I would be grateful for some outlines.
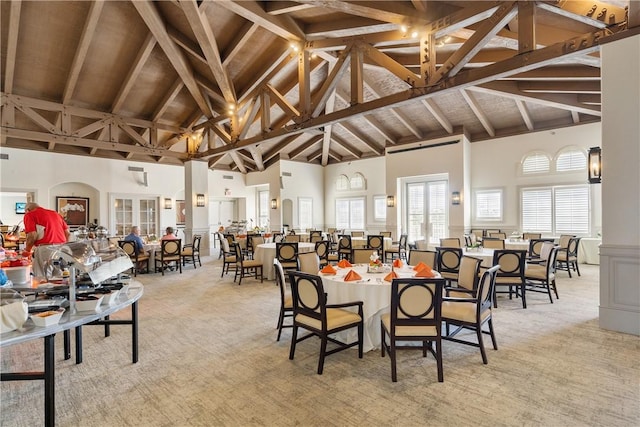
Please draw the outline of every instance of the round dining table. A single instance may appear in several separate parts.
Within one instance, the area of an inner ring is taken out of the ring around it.
[[[381,343],[380,316],[389,311],[391,300],[391,283],[383,280],[390,271],[390,267],[381,273],[367,273],[367,265],[356,264],[352,267],[344,268],[335,267],[337,271],[336,275],[319,273],[322,279],[324,290],[327,295],[327,304],[336,304],[363,300],[364,329],[363,334],[363,351],[367,352],[380,347]],[[354,327],[335,335],[338,340],[349,343],[357,341],[357,331]],[[402,268],[394,268],[395,273],[402,278],[414,277],[415,273],[412,267],[405,264]],[[344,281],[345,276],[351,269],[360,275],[362,279],[354,281]],[[437,277],[441,277],[435,271]]]
[[[484,267],[490,268],[493,264],[494,249],[481,248],[475,249],[467,248],[463,248],[463,256],[468,256],[481,259],[482,261],[481,265]]]
[[[275,272],[273,264],[273,261],[276,256],[276,243],[273,242],[269,243],[259,244],[254,250],[253,259],[261,261],[263,268],[263,276],[269,280],[275,280]],[[299,253],[311,252],[315,251],[315,243],[301,242],[297,244]]]

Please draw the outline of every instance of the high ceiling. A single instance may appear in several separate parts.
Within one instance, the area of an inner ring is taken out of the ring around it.
[[[383,155],[385,148],[463,132],[473,141],[599,121],[601,100],[599,47],[604,41],[639,33],[640,5],[634,1],[506,1],[348,1],[326,0],[276,1],[13,1],[1,0],[2,118],[1,146],[116,159],[178,165],[193,159],[207,161],[210,168],[248,172],[264,169],[281,158],[324,165]]]

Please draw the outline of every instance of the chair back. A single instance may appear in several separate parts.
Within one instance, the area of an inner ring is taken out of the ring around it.
[[[484,248],[502,250],[500,249],[505,249],[505,243],[504,239],[503,239],[491,237],[489,238],[484,238],[482,242],[482,245]]]
[[[484,236],[484,231],[481,229],[472,229],[471,228],[470,233],[475,236],[476,240],[477,241],[481,241]]]
[[[496,272],[497,277],[512,278],[519,278],[522,282],[524,279],[525,270],[526,264],[526,258],[527,252],[524,250],[494,250],[493,265],[499,265],[500,267]]]
[[[579,243],[581,239],[582,238],[576,237],[569,239],[569,243],[567,249],[567,259],[573,258],[577,259]]]
[[[242,249],[238,243],[234,243],[233,246],[234,256],[235,254],[236,265],[242,270],[243,266],[244,256],[242,252]]]
[[[374,249],[368,248],[353,248],[351,255],[351,262],[358,264],[368,264],[373,253],[377,253],[380,258],[380,252]]]
[[[288,268],[293,266],[297,266],[298,248],[298,242],[281,242],[276,244],[276,256],[280,263]]]
[[[364,231],[352,231],[351,234],[352,237],[364,237],[365,234]]]
[[[477,296],[478,303],[476,316],[479,319],[483,318],[482,313],[487,310],[491,310],[493,304],[495,281],[497,273],[501,266],[499,264],[493,266],[489,269],[485,270],[479,282]]]
[[[225,256],[227,256],[231,254],[231,253],[230,245],[228,239],[224,238],[223,237],[220,241],[222,246],[223,254]]]
[[[202,237],[202,236],[198,234],[194,234],[196,235],[193,235],[192,248],[194,254],[199,252],[199,248]]]
[[[226,233],[225,235],[224,233],[224,238],[227,239],[227,240],[230,244],[234,242],[235,240],[235,236],[234,234]]]
[[[441,238],[440,241],[440,245],[441,247],[445,247],[460,248],[461,247],[459,238]]]
[[[485,228],[483,237],[492,237],[490,236],[494,233],[499,233],[502,231],[499,229],[486,229]]]
[[[278,286],[279,286],[281,302],[281,307],[284,307],[285,299],[285,287],[286,287],[284,271],[282,266],[280,262],[275,257],[273,261],[274,266],[276,281]]]
[[[544,242],[541,249],[540,254],[540,259],[549,261],[548,260],[550,256],[552,251],[555,247],[559,249],[559,245],[558,247],[552,242]],[[554,262],[555,264],[555,260],[554,258]]]
[[[382,258],[382,254],[384,249],[384,237],[381,235],[367,235],[367,247],[371,249],[376,249],[381,256]]]
[[[569,245],[570,240],[576,236],[572,235],[561,235],[559,239],[559,241],[558,245],[560,249],[567,249]]]
[[[465,245],[466,247],[470,247],[474,245],[477,241],[475,234],[466,234],[464,235]]]
[[[468,256],[463,256],[460,262],[460,264],[457,282],[459,287],[469,290],[475,290],[477,289],[479,273],[482,260],[480,259]]]
[[[135,242],[131,241],[129,241],[119,240],[118,243],[119,247],[132,259],[136,259],[139,251],[137,249]]]
[[[407,249],[407,245],[408,235],[406,234],[401,234],[398,244],[399,249],[403,249],[405,250]]]
[[[273,232],[272,235],[273,242],[278,243],[283,241],[284,237],[283,233],[279,232]]]
[[[338,244],[338,255],[342,258],[350,258],[351,254],[352,244],[350,235],[339,235]]]
[[[321,265],[325,265],[328,264],[329,253],[330,251],[330,241],[322,240],[315,242],[315,253],[318,255]]]
[[[293,234],[289,234],[284,237],[284,242],[292,242],[299,243],[301,239],[301,236],[299,235]]]
[[[181,250],[181,239],[175,239],[171,240],[161,240],[161,260],[169,259],[173,259],[176,257],[180,260]]]
[[[421,329],[420,336],[441,336],[441,314],[442,296],[445,279],[439,279],[395,278],[392,282],[391,293],[390,320],[390,332],[392,341],[401,329],[398,327],[412,327],[419,326],[428,328]]]
[[[298,271],[288,271],[292,294],[294,318],[298,321],[298,316],[300,316],[315,320],[320,323],[319,331],[327,331],[326,306],[326,296],[323,287],[322,281],[319,276]],[[304,324],[313,323],[305,320]]]
[[[309,233],[309,241],[312,243],[323,240],[322,239],[322,231],[318,230],[311,230]]]
[[[384,239],[384,237],[391,238],[392,236],[392,232],[390,231],[381,231],[380,234],[381,235],[382,235]]]
[[[523,234],[523,238],[524,240],[541,239],[542,237],[542,233],[536,233],[524,232]]]
[[[438,255],[438,266],[437,270],[441,273],[451,273],[458,274],[459,272],[460,264],[463,256],[463,252],[461,248],[457,248],[437,247],[436,251]]]
[[[488,237],[498,239],[506,239],[506,233],[502,232],[491,232]]]
[[[434,270],[437,270],[437,258],[438,254],[434,251],[413,249],[409,253],[408,260],[408,264],[414,266],[421,262],[430,267]]]
[[[546,259],[541,257],[541,251],[544,243],[553,243],[553,239],[530,239],[528,253],[528,257],[533,259],[535,258],[539,258]]]
[[[265,242],[265,238],[262,236],[252,236],[251,239],[251,245],[252,251],[255,251],[256,247],[261,244],[264,244]]]
[[[308,252],[304,253],[300,253],[297,258],[298,258],[298,271],[300,271],[311,274],[318,274],[320,267],[320,261],[318,255],[314,252]]]

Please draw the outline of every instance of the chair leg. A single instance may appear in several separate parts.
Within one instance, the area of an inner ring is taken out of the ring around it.
[[[358,343],[359,341],[358,348],[358,355],[361,360],[363,357],[363,332],[364,326],[363,322],[361,322],[358,327]]]
[[[557,288],[556,283],[554,278],[551,283],[553,287],[553,290],[556,296],[556,299],[559,299],[558,292],[557,293]]]
[[[295,359],[294,358],[295,350],[296,346],[297,338],[298,327],[294,324],[292,329],[293,329],[292,333],[289,358],[291,360]]]
[[[439,340],[436,340],[436,356],[437,362],[438,380],[439,382],[443,382],[443,365],[442,348],[442,344],[441,339],[437,339]]]
[[[577,271],[578,276],[581,276],[579,269],[578,261],[576,260],[574,263],[576,273]]]
[[[279,341],[281,336],[283,321],[284,323],[284,309],[282,308],[281,307],[280,312],[277,327],[278,330],[277,341]]]
[[[391,362],[391,370],[392,382],[397,382],[396,358],[396,352],[395,343],[390,336],[390,341],[389,354]]]
[[[484,346],[482,334],[482,331],[480,322],[478,322],[476,329],[477,337],[479,346],[481,353],[483,364],[488,364],[486,353]]]
[[[498,350],[497,341],[494,332],[494,330],[491,317],[488,321],[487,321],[491,338],[494,350]]]
[[[521,291],[522,305],[523,309],[525,309],[527,308],[526,301],[526,286],[524,281],[523,281],[520,286]]]
[[[325,358],[327,343],[327,337],[325,334],[321,339],[321,346],[319,360],[317,374],[320,375],[323,373],[324,360]]]

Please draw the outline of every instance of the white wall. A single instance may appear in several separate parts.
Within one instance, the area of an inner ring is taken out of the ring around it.
[[[17,202],[26,203],[26,195],[23,193],[4,193],[0,198],[0,219],[4,225],[17,225],[23,220],[24,214],[15,214],[15,205]]]
[[[325,197],[323,183],[324,170],[322,166],[318,165],[284,160],[280,160],[280,174],[282,177],[282,188],[280,191],[281,200],[290,199],[293,204],[293,224],[289,224],[289,228],[300,229],[298,210],[298,202],[300,197],[312,198],[313,208],[313,228],[320,229],[324,229],[325,218],[324,211],[324,203]]]

